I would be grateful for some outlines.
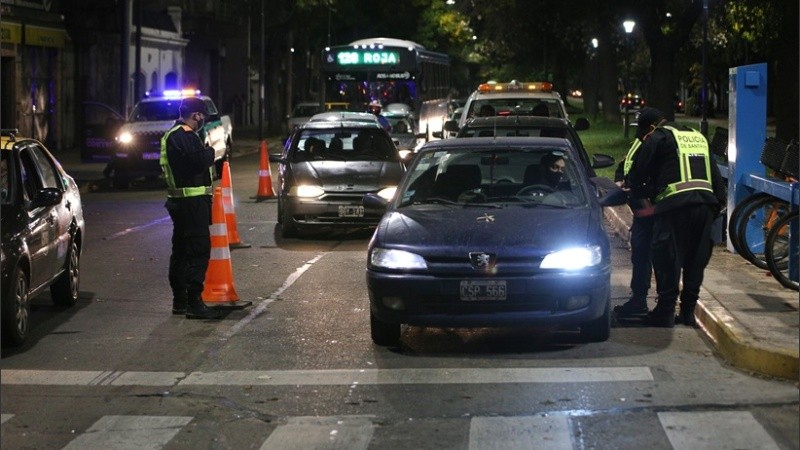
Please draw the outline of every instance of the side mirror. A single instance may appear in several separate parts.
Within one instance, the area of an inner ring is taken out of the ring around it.
[[[371,210],[375,210],[386,211],[389,202],[385,199],[374,193],[369,193],[364,195],[362,199],[362,203],[365,209]]]
[[[444,122],[444,130],[450,132],[457,133],[459,130],[458,121],[454,120],[449,120]]]
[[[61,191],[56,188],[45,188],[40,190],[32,201],[31,206],[35,208],[39,207],[52,206],[59,204],[62,201],[63,195],[62,191]]]
[[[592,164],[592,168],[602,168],[609,167],[615,164],[615,160],[613,156],[597,153],[592,156],[593,161]]]
[[[588,119],[581,117],[576,120],[576,122],[573,128],[577,131],[581,131],[586,130],[590,128],[590,124],[588,120]]]

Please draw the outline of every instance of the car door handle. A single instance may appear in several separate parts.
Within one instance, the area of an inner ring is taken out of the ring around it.
[[[71,202],[66,200],[65,205],[66,208],[71,210]]]

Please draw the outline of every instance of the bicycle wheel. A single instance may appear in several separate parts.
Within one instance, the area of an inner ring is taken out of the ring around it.
[[[788,203],[775,197],[770,196],[754,201],[741,211],[738,221],[736,237],[738,242],[740,255],[757,267],[764,269],[768,269],[764,255],[764,249],[767,233],[772,224],[779,218],[788,212],[789,207]]]
[[[742,216],[741,212],[755,202],[765,198],[771,198],[771,195],[761,192],[750,195],[746,197],[735,206],[728,219],[728,235],[736,253],[741,255],[741,251],[739,247],[738,230],[739,220]]]
[[[799,260],[798,253],[800,251],[798,243],[798,236],[792,234],[792,226],[797,227],[798,215],[798,210],[785,215],[775,222],[768,232],[765,247],[765,258],[769,269],[773,276],[785,287],[795,290],[800,290],[798,283],[798,264],[790,268],[794,272],[790,274],[790,269],[789,259],[793,257],[795,262]]]

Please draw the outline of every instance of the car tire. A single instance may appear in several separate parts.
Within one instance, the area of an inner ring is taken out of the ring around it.
[[[374,313],[370,312],[370,325],[372,341],[377,345],[382,346],[396,346],[399,344],[401,333],[401,325],[382,321],[375,316]]]
[[[221,159],[215,162],[215,174],[214,178],[219,181],[222,177],[223,166],[225,162],[230,162],[230,157],[232,153],[230,140],[226,144],[225,153]]]
[[[584,323],[580,327],[580,334],[583,341],[590,342],[603,342],[609,339],[611,326],[610,302],[607,300],[604,312],[602,316],[594,320]]]
[[[24,271],[17,267],[14,273],[8,292],[8,296],[2,300],[2,332],[3,342],[15,346],[20,345],[28,338],[30,323],[30,303],[28,293],[28,278]]]
[[[77,244],[73,237],[67,257],[64,270],[50,288],[52,300],[55,305],[69,307],[77,303],[80,278],[80,254]]]

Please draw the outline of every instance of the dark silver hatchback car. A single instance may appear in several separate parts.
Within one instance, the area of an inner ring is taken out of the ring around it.
[[[310,122],[295,130],[286,142],[280,161],[278,180],[278,219],[283,237],[295,237],[301,232],[313,229],[348,228],[352,229],[373,227],[380,221],[381,213],[372,211],[365,211],[362,202],[363,195],[370,193],[379,195],[387,200],[392,198],[404,170],[398,151],[389,135],[378,124],[345,120],[334,121]]]

